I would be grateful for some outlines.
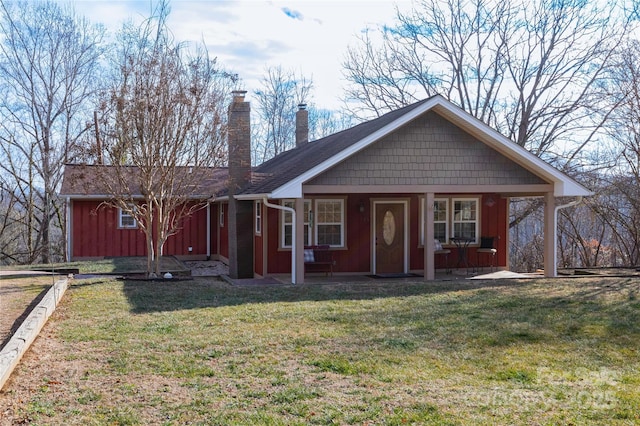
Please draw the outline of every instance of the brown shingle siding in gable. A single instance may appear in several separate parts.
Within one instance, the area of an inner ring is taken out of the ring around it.
[[[524,185],[545,183],[541,179],[452,124],[435,113],[430,112],[412,122],[309,182],[313,185],[413,185],[418,184],[441,185]]]
[[[409,106],[390,112],[376,119],[366,122],[316,141],[310,142],[299,147],[283,153],[269,160],[257,167],[254,171],[270,176],[257,185],[253,185],[249,188],[245,189],[244,193],[267,193],[287,183],[307,171],[336,155],[342,151],[386,126],[399,118],[424,104],[429,99],[425,99]]]

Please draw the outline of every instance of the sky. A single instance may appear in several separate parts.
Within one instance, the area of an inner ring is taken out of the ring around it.
[[[319,108],[339,109],[345,83],[342,73],[342,66],[348,47],[356,44],[356,37],[367,29],[374,30],[381,24],[392,24],[395,19],[395,6],[405,11],[411,6],[410,0],[324,0],[171,0],[170,5],[169,27],[179,41],[204,41],[211,55],[217,57],[220,64],[240,77],[245,84],[237,89],[248,90],[247,100],[251,101],[251,92],[257,88],[268,67],[280,67],[314,81],[313,102]],[[103,23],[111,33],[115,33],[126,19],[140,20],[149,16],[155,1],[149,0],[67,0],[74,8],[77,13],[86,17],[93,23]]]

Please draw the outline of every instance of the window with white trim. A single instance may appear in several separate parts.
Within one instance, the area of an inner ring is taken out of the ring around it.
[[[255,204],[255,234],[257,235],[261,235],[262,221],[262,204],[260,201],[256,201]]]
[[[448,211],[449,200],[445,198],[436,198],[434,201],[434,239],[438,240],[443,244],[448,243],[449,228]],[[424,226],[425,222],[424,209],[424,198],[420,198],[420,205],[421,218],[420,227],[420,239],[421,245],[424,245]]]
[[[281,213],[281,230],[280,246],[283,248],[292,248],[292,234],[293,226],[291,213],[283,210]],[[311,200],[304,200],[304,235],[305,233],[304,241],[304,245],[311,245],[311,228],[310,224],[312,219],[311,216]],[[293,209],[295,204],[293,200],[283,200],[282,205]]]
[[[132,214],[125,210],[119,207],[118,212],[118,228],[133,229],[138,228],[136,218]]]
[[[435,198],[434,203],[434,238],[444,244],[448,243],[450,237],[459,237],[473,239],[472,243],[478,243],[479,225],[478,214],[479,198]],[[420,228],[420,242],[424,246],[424,198],[420,198],[421,223]]]
[[[442,243],[448,243],[448,199],[434,199],[434,238],[439,240]]]
[[[344,199],[319,199],[315,201],[316,210],[315,217],[315,240],[318,245],[322,245],[326,244],[335,247],[344,247]]]
[[[477,243],[478,237],[478,229],[479,225],[478,216],[478,208],[479,202],[478,198],[452,198],[452,233],[454,237],[459,237],[473,239],[472,243]]]

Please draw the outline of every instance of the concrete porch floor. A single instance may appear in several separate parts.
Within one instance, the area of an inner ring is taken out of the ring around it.
[[[306,274],[304,285],[340,284],[374,282],[423,282],[423,275],[411,274],[401,277],[376,277],[369,275],[340,275],[326,276],[323,274]],[[434,282],[445,282],[471,280],[526,279],[545,277],[540,273],[534,273],[528,274],[505,271],[499,271],[483,273],[468,273],[454,270],[453,273],[437,272]],[[291,276],[288,274],[279,274],[263,278],[233,279],[226,275],[219,276],[231,285],[244,286],[269,285],[291,285]]]
[[[184,262],[191,269],[193,277],[203,277],[210,276],[219,277],[232,285],[246,286],[263,285],[291,285],[291,274],[278,274],[263,278],[233,279],[228,276],[228,266],[219,261]],[[470,269],[454,269],[451,273],[447,273],[443,270],[436,271],[436,276],[434,281],[438,282],[468,280],[525,279],[544,277],[542,273],[517,273],[509,271],[491,271],[487,268],[474,272]],[[421,274],[413,274],[403,277],[374,277],[366,274],[360,275],[355,274],[326,276],[322,273],[316,274],[305,274],[305,284],[327,284],[388,281],[393,282],[411,282],[424,281]]]

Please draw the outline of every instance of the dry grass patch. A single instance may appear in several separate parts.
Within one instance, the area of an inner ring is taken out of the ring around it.
[[[54,280],[59,279],[51,276],[29,276],[25,277],[3,277],[0,283],[0,348],[2,348],[19,327],[24,319],[35,305],[40,301],[46,292],[52,285]]]
[[[111,257],[87,261],[80,261],[52,264],[28,265],[24,265],[12,267],[18,270],[38,270],[45,271],[53,269],[78,269],[80,274],[141,274],[146,272],[147,261],[147,257],[142,256],[132,257]],[[165,256],[160,259],[162,272],[182,273],[189,271],[182,262],[171,256]]]
[[[640,286],[636,279],[581,278],[577,279],[453,283],[383,282],[289,287],[241,288],[206,279],[177,283],[98,280],[77,282],[69,289],[66,298],[0,398],[0,412],[8,421],[44,424],[235,424],[239,425],[378,424],[634,424],[640,421],[639,371],[640,367],[640,303],[636,297]]]

